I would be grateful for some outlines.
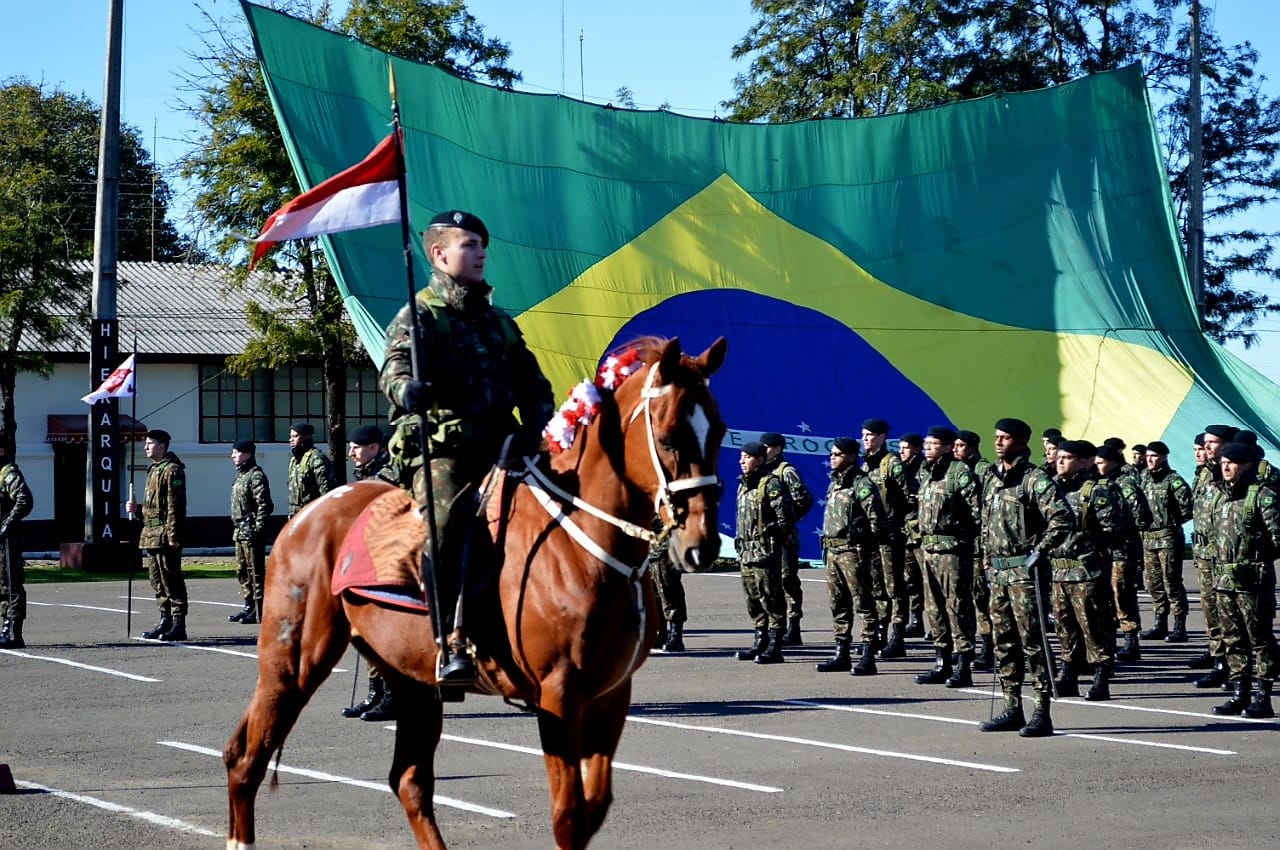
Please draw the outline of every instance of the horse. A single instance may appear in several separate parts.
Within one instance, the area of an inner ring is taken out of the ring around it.
[[[655,515],[667,527],[671,559],[686,572],[710,570],[719,552],[717,454],[725,429],[708,381],[723,363],[727,345],[721,337],[696,358],[681,352],[679,340],[637,339],[622,352],[632,369],[610,371],[590,422],[569,420],[572,444],[541,464],[526,458],[523,473],[482,511],[487,521],[475,538],[484,542],[469,564],[487,556],[502,563],[483,588],[468,583],[463,609],[480,673],[472,692],[493,694],[535,710],[550,789],[552,830],[558,850],[584,849],[602,824],[612,802],[612,763],[630,705],[632,677],[646,659],[657,633],[657,606],[646,566]],[[285,525],[271,552],[258,647],[259,675],[251,701],[224,749],[229,801],[228,850],[246,850],[255,844],[254,801],[274,755],[277,759],[297,717],[352,642],[384,676],[399,709],[389,778],[420,848],[445,849],[433,810],[434,756],[443,728],[442,691],[436,688],[437,646],[426,616],[331,590],[331,580],[345,536],[366,506],[395,486],[367,480],[337,489],[308,505]]]

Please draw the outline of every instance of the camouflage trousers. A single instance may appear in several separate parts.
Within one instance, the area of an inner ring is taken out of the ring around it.
[[[779,552],[763,562],[741,565],[742,582],[748,614],[756,630],[784,629],[786,625],[786,600],[782,589],[783,555]]]
[[[1138,600],[1137,577],[1137,563],[1130,558],[1118,559],[1112,561],[1110,580],[1110,585],[1115,614],[1115,620],[1121,633],[1141,630],[1141,619]]]
[[[1070,666],[1078,673],[1086,669],[1086,665],[1102,665],[1110,667],[1114,661],[1113,641],[1114,629],[1107,602],[1109,590],[1102,577],[1090,580],[1052,583],[1051,593],[1056,632],[1060,642],[1062,663]]]
[[[259,537],[251,541],[235,540],[235,546],[237,565],[237,578],[243,598],[248,605],[251,601],[261,613],[265,579],[265,541]]]
[[[1164,615],[1185,616],[1188,609],[1188,599],[1182,576],[1184,545],[1179,545],[1168,549],[1145,549],[1144,554],[1144,569],[1146,585],[1153,602],[1153,610],[1156,615]]]
[[[872,547],[861,550],[856,549],[838,552],[825,551],[824,556],[828,592],[833,621],[833,633],[836,640],[851,641],[855,614],[861,617],[860,643],[875,643],[878,639],[878,610],[872,587],[872,571],[875,565],[873,556],[868,552]]]
[[[1275,591],[1275,574],[1271,569],[1269,580],[1255,591],[1231,591],[1218,589],[1214,592],[1226,661],[1232,681],[1248,676],[1264,680],[1274,680],[1277,676],[1277,659],[1273,623],[1276,608]]]
[[[1201,595],[1201,608],[1205,619],[1210,655],[1216,659],[1225,657],[1226,652],[1223,637],[1223,633],[1216,596],[1217,592],[1214,586],[1214,560],[1197,557],[1195,563],[1198,583]]]
[[[922,614],[924,607],[924,555],[922,547],[908,543],[905,549],[904,573],[907,589],[908,606],[911,613]]]
[[[659,602],[665,621],[670,624],[684,624],[687,619],[686,597],[682,582],[682,573],[671,561],[669,557],[650,558],[650,568]]]
[[[473,451],[468,457],[432,456],[430,460],[432,499],[432,509],[437,536],[435,547],[431,545],[429,524],[425,550],[429,554],[434,554],[435,578],[442,610],[441,627],[450,630],[460,588],[464,542],[476,510],[475,495],[477,486],[491,467],[469,458],[482,454]],[[425,515],[427,501],[426,492],[426,478],[422,466],[413,467],[412,490],[414,502]]]
[[[0,617],[18,622],[25,622],[27,609],[27,596],[25,588],[25,564],[17,544],[13,537],[0,538]]]
[[[800,620],[803,615],[803,594],[802,585],[799,575],[800,564],[799,551],[799,538],[797,533],[793,530],[783,547],[782,558],[782,587],[785,598],[787,618],[791,620]]]
[[[1024,581],[1004,585],[992,580],[990,607],[996,663],[1002,688],[1006,694],[1019,694],[1024,678],[1030,677],[1033,688],[1038,695],[1048,696],[1052,690],[1048,662],[1044,653],[1044,642],[1036,607],[1036,591],[1033,583]]]
[[[973,595],[977,634],[989,637],[993,632],[990,614],[990,604],[991,588],[985,570],[975,567],[973,571]]]
[[[905,539],[895,535],[889,544],[878,547],[878,555],[875,566],[880,570],[881,585],[883,589],[881,596],[882,603],[880,613],[882,623],[897,625],[906,625],[910,616],[909,599],[909,586],[906,574],[906,564],[907,556]]]
[[[188,608],[187,588],[181,565],[182,551],[180,547],[165,547],[146,549],[148,563],[148,574],[150,585],[155,595],[160,613],[165,614],[186,616]]]
[[[973,558],[971,553],[963,552],[935,553],[925,551],[925,608],[936,651],[957,654],[973,652],[976,627],[975,611],[973,597]]]

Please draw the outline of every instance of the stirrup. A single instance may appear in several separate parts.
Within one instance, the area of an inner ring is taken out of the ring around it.
[[[465,642],[450,640],[450,661],[446,664],[442,664],[445,654],[441,652],[437,654],[437,684],[442,687],[467,686],[475,683],[478,674],[474,659],[474,651],[469,642]]]

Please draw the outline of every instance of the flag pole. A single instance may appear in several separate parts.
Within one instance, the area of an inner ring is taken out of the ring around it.
[[[134,502],[134,468],[136,456],[136,430],[137,426],[136,411],[137,385],[136,377],[137,369],[137,332],[135,328],[133,339],[133,392],[131,396],[131,417],[132,423],[130,427],[129,476],[128,502]],[[140,548],[137,557],[131,556],[128,561],[127,598],[126,605],[126,640],[131,636],[132,594],[132,586],[135,562],[140,556]],[[131,511],[129,515],[130,520],[135,520],[135,514]]]
[[[412,345],[411,360],[412,378],[417,381],[423,381],[422,357],[425,344],[416,306],[416,289],[413,270],[413,250],[407,198],[407,181],[401,120],[393,65],[388,61],[389,84],[393,122],[393,131],[399,201],[403,256],[406,274],[408,317],[410,321]],[[425,514],[428,533],[428,543],[422,554],[422,587],[427,596],[434,636],[438,649],[437,671],[443,669],[450,662],[450,651],[444,634],[443,613],[440,606],[439,586],[436,573],[438,532],[434,510],[434,500],[430,462],[430,442],[425,432],[425,427],[419,427],[418,432],[421,447],[422,469],[425,486]]]

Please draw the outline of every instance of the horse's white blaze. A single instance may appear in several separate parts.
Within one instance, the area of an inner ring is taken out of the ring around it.
[[[699,446],[703,453],[702,459],[706,461],[711,455],[712,449],[708,444],[708,440],[711,424],[701,404],[697,404],[688,417],[688,422],[695,434]]]

